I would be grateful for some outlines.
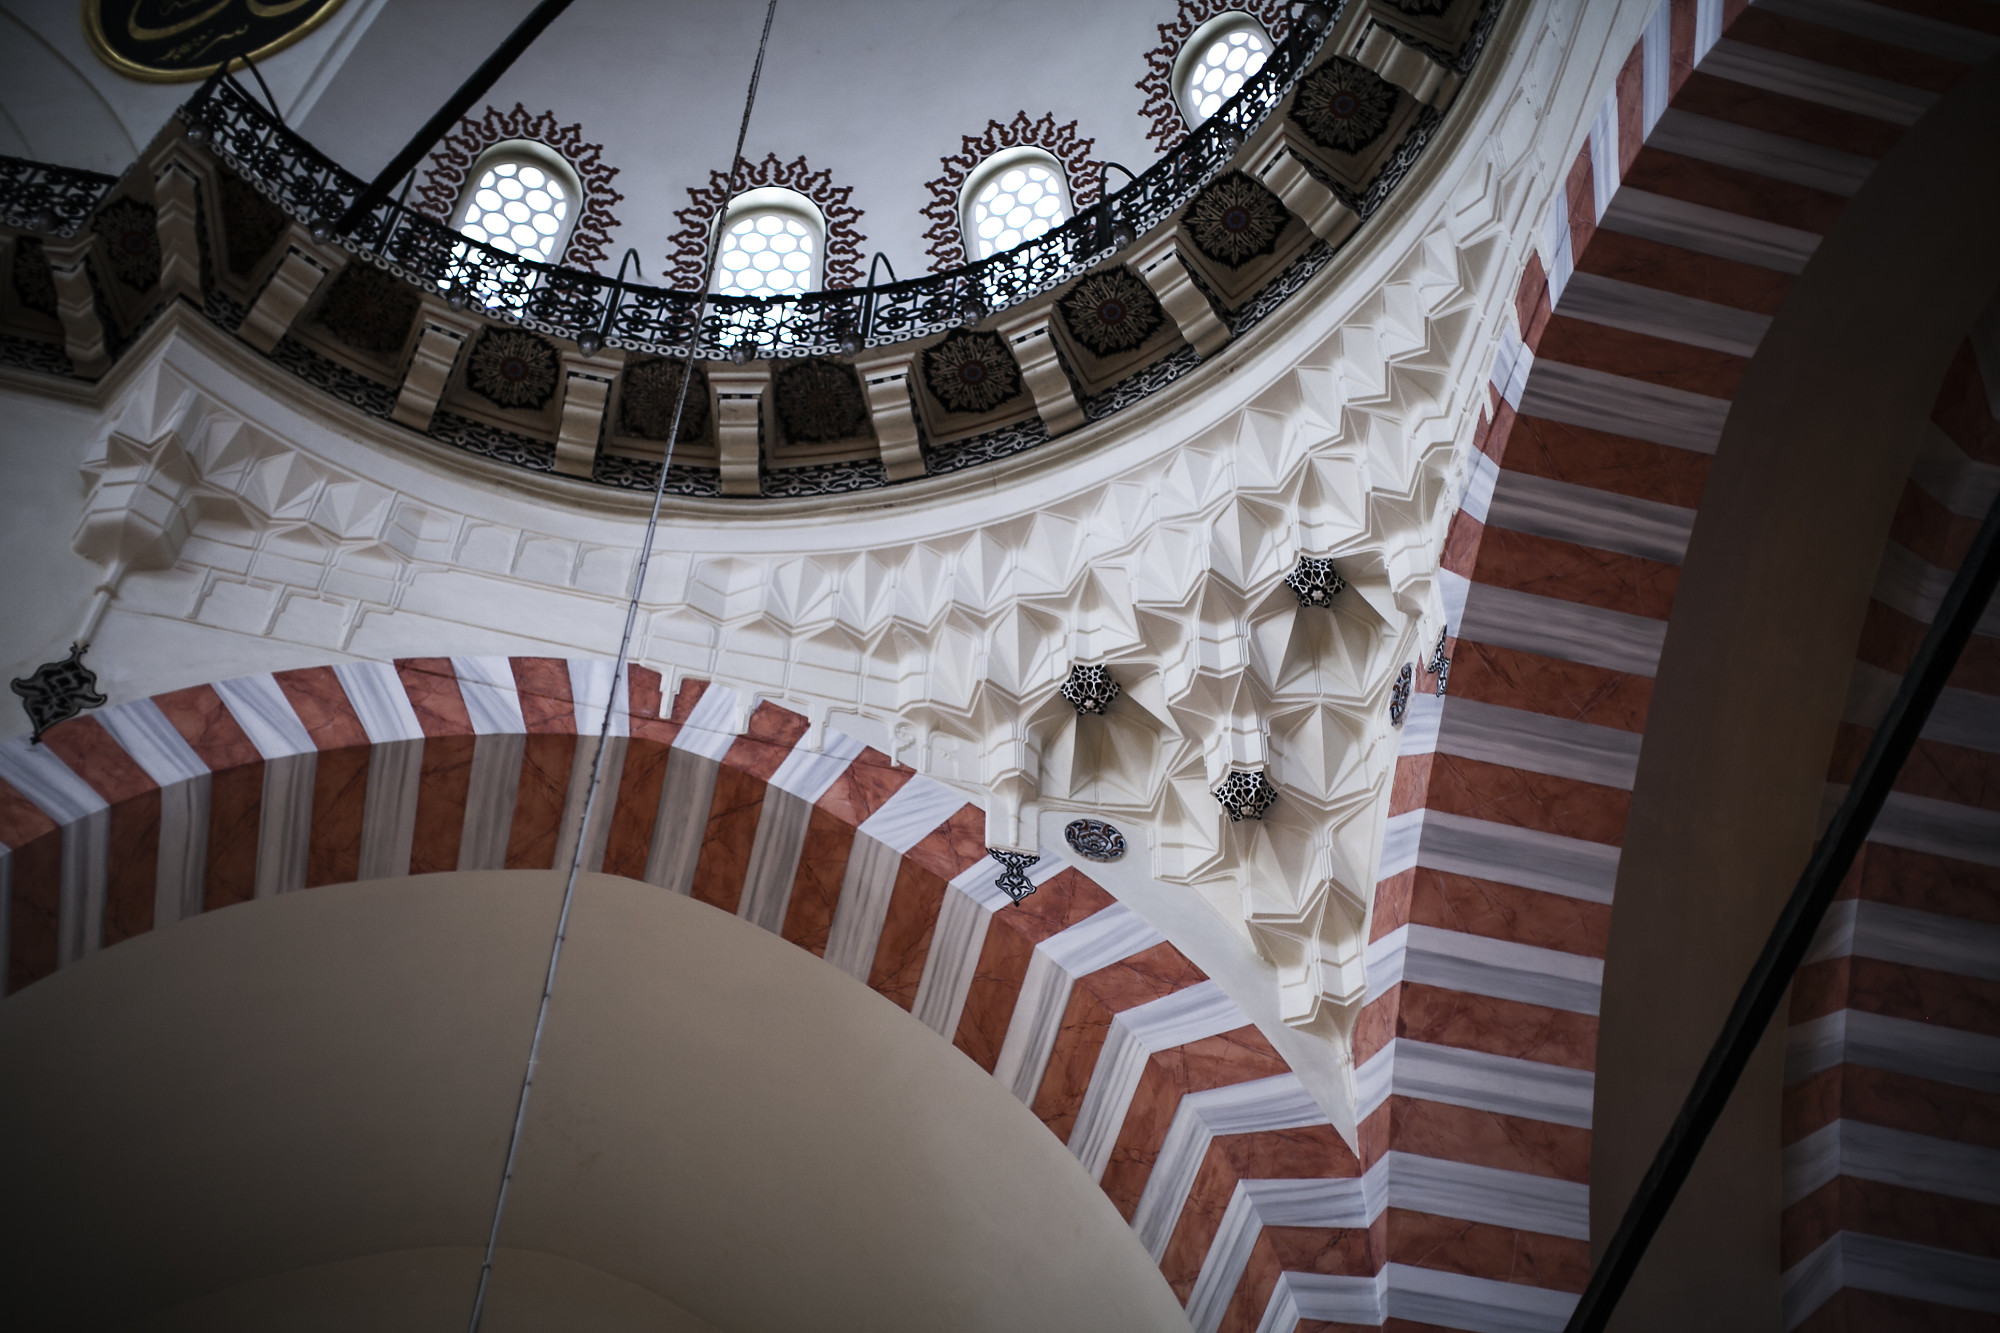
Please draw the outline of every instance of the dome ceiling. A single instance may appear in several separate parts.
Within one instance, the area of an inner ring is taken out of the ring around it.
[[[1051,0],[1015,0],[1002,8],[965,0],[815,0],[779,6],[745,152],[753,160],[799,158],[852,192],[863,263],[879,249],[905,278],[929,267],[926,208],[944,159],[993,122],[1048,115],[1094,142],[1087,155],[1143,169],[1154,155],[1140,82],[1162,25],[1175,20],[1175,0],[1127,0],[1088,6]],[[649,278],[660,274],[689,191],[726,166],[764,11],[754,0],[684,0],[671,4],[578,0],[501,80],[486,100],[503,111],[549,112],[601,149],[621,194],[611,254],[636,246]],[[531,0],[349,0],[323,30],[266,60],[263,70],[293,126],[335,159],[358,173],[377,170],[532,7]],[[122,169],[192,86],[144,84],[120,77],[89,53],[72,0],[9,0],[1,14],[0,151],[114,172]]]

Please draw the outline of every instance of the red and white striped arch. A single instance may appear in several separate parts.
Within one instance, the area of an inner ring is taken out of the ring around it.
[[[1229,1210],[1243,1178],[1286,1174],[1348,1189],[1362,1209],[1358,1163],[1298,1079],[1221,987],[1099,885],[1053,856],[1035,869],[1038,892],[1010,906],[984,845],[984,814],[958,791],[921,777],[837,732],[808,749],[803,716],[696,679],[663,700],[659,673],[632,666],[614,712],[602,813],[583,829],[581,814],[611,663],[539,658],[432,658],[311,668],[232,679],[101,710],[54,727],[37,747],[20,738],[0,746],[0,890],[4,890],[9,989],[15,991],[96,950],[206,910],[354,879],[473,868],[553,869],[584,839],[584,865],[689,895],[781,935],[899,1004],[987,1069],[1062,1138],[1132,1224],[1183,1298],[1229,1302],[1246,1279],[1246,1249],[1259,1235]]]
[[[1452,664],[1447,699],[1419,698],[1405,727],[1369,944],[1370,997],[1355,1034],[1365,1159],[1422,1144],[1541,1182],[1491,1215],[1453,1198],[1436,1209],[1464,1229],[1388,1212],[1386,1261],[1419,1269],[1440,1296],[1471,1276],[1512,1283],[1520,1326],[1557,1326],[1588,1278],[1586,1196],[1599,998],[1614,886],[1653,680],[1688,539],[1736,386],[1797,275],[1880,156],[1970,67],[2000,49],[2000,11],[1943,0],[1665,0],[1625,62],[1542,230],[1497,360],[1474,476],[1443,556]],[[1822,973],[1801,977],[1787,1114],[1786,1327],[1835,1328],[1894,1304],[1903,1318],[2000,1314],[1991,1192],[1991,1137],[1993,1056],[1896,1091],[1889,1076],[1836,1039],[1842,1015],[1884,1004],[1837,961],[1891,905],[1991,927],[2000,842],[1990,772],[1994,712],[1974,701],[1985,739],[1943,758],[1963,807],[1937,863],[1919,867],[1906,847],[1870,847],[1858,894],[1821,943]],[[1974,968],[1898,996],[1905,1009],[1952,995],[1961,1046],[1994,1037],[1990,972]],[[1863,661],[1900,671],[1930,612],[1909,604],[1872,621]],[[1872,1155],[1882,1125],[1932,1137],[1901,1140],[1906,1163],[1940,1151],[1967,1170],[1954,1184],[1931,1172],[1918,1186]],[[1326,1277],[1286,1272],[1296,1312],[1344,1320]],[[1918,542],[1906,512],[1895,539],[1930,562],[1917,583],[1941,591],[1947,541]],[[1999,940],[1962,933],[1955,958],[1993,960]],[[1936,516],[1942,503],[1919,475],[1905,510]],[[1460,1328],[1474,1325],[1392,1300],[1390,1314]],[[1958,448],[1984,468],[1999,460],[1990,436]],[[1963,550],[1965,503],[1946,526]]]
[[[1788,1325],[1818,1329],[1947,1326],[1968,1307],[2000,1314],[2000,1249],[1993,1241],[2000,1215],[2000,1063],[2000,608],[1990,608],[1964,652],[1793,986],[1786,1068],[1783,1250]],[[1983,364],[1970,343],[1961,347],[1932,413],[1933,432],[1903,491],[1868,611],[1842,727],[1828,773],[1830,797],[1843,793],[2000,485],[2000,362]]]

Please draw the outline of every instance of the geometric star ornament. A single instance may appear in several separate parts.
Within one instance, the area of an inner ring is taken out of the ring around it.
[[[1100,664],[1073,664],[1069,675],[1060,688],[1061,695],[1075,710],[1079,716],[1088,714],[1101,715],[1121,691],[1121,687],[1111,676],[1107,666]]]
[[[1331,607],[1333,600],[1346,586],[1345,580],[1338,574],[1331,558],[1301,554],[1295,567],[1284,580],[1296,595],[1301,606]]]
[[[31,743],[38,743],[42,735],[53,726],[90,708],[102,706],[108,697],[96,691],[96,675],[80,661],[87,645],[80,647],[73,642],[68,656],[60,661],[41,664],[30,676],[11,680],[11,689],[21,698],[33,728]]]
[[[1232,822],[1238,822],[1244,819],[1261,820],[1277,799],[1277,790],[1262,769],[1232,768],[1212,793]]]

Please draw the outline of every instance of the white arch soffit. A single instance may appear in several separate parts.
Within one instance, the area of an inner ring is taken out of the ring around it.
[[[1387,721],[1388,689],[1405,662],[1421,663],[1458,612],[1437,560],[1462,496],[1480,512],[1492,472],[1472,445],[1500,348],[1517,348],[1515,289],[1589,119],[1650,9],[1543,0],[1504,10],[1491,52],[1399,197],[1313,284],[1222,353],[1228,373],[1197,372],[1116,416],[1009,459],[872,496],[768,501],[733,511],[670,496],[642,603],[636,659],[667,674],[740,681],[807,714],[817,735],[832,713],[867,720],[895,757],[934,778],[985,791],[989,846],[1033,847],[1038,817],[1069,811],[1118,821],[1150,877],[1175,891],[1185,927],[1229,934],[1268,961],[1283,1022],[1341,1047],[1366,994],[1367,903],[1386,864],[1388,794],[1399,747],[1423,745],[1425,698],[1400,732]],[[87,560],[132,568],[95,639],[91,659],[116,701],[247,670],[453,652],[611,656],[622,619],[645,498],[491,467],[348,410],[253,359],[199,321],[168,318],[109,378],[87,442],[85,518],[37,512],[54,550],[72,533]],[[1230,767],[1267,767],[1281,794],[1268,819],[1230,824],[1208,791]],[[1350,587],[1334,612],[1303,609],[1281,581],[1301,552],[1333,556]],[[1107,663],[1125,692],[1105,717],[1079,719],[1056,692],[1072,663]],[[68,467],[44,439],[15,468]]]
[[[1210,18],[1195,29],[1176,54],[1171,70],[1170,91],[1187,125],[1192,129],[1204,122],[1206,117],[1198,115],[1188,100],[1188,82],[1196,67],[1205,57],[1209,48],[1219,39],[1241,30],[1253,31],[1262,39],[1266,58],[1277,44],[1260,21],[1244,10],[1227,10]]]
[[[1059,186],[1062,215],[1050,225],[1056,225],[1074,215],[1074,189],[1063,163],[1046,150],[1036,145],[1018,145],[998,150],[981,161],[969,174],[960,191],[958,210],[962,249],[969,260],[982,259],[1011,247],[996,247],[992,252],[983,252],[976,228],[976,208],[979,195],[986,187],[1011,168],[1030,165],[1043,167],[1052,173]]]

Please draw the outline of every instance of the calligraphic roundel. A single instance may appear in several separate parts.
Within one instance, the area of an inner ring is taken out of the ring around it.
[[[165,82],[203,79],[225,63],[242,56],[256,61],[293,43],[317,27],[340,7],[342,0],[84,0],[83,21],[92,48],[111,68],[136,79]]]

